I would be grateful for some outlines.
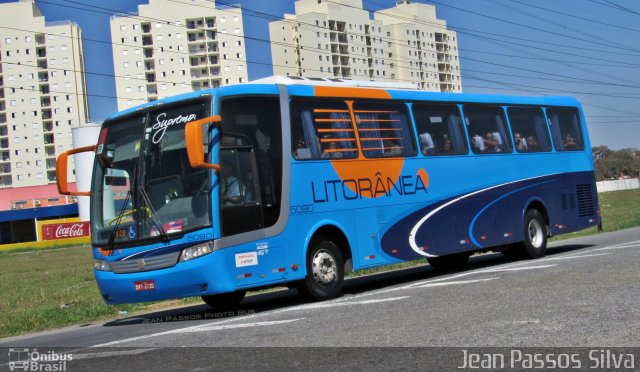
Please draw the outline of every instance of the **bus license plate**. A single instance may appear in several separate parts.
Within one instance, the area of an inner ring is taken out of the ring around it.
[[[155,290],[155,281],[153,280],[143,280],[141,281],[135,281],[134,283],[134,287],[136,291],[140,291]]]

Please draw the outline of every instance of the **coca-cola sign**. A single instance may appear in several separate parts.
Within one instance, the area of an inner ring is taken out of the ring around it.
[[[80,237],[89,236],[89,226],[90,226],[88,222],[77,222],[75,223],[51,224],[42,226],[43,234],[43,240],[50,240],[61,239],[76,238]]]

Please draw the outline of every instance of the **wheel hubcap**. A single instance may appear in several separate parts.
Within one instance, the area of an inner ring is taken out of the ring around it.
[[[337,269],[335,260],[332,255],[325,251],[320,250],[313,259],[312,264],[312,268],[314,277],[317,283],[322,285],[326,285],[334,281],[336,277]]]
[[[541,225],[538,220],[533,219],[529,222],[528,229],[529,241],[533,247],[538,248],[542,245],[543,239],[543,230]]]

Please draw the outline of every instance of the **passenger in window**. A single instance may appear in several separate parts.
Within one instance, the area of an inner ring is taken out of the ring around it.
[[[575,149],[577,148],[577,144],[572,134],[568,133],[567,133],[563,142],[563,148],[568,150]]]
[[[236,176],[234,167],[229,163],[222,163],[220,169],[222,181],[221,187],[222,189],[222,196],[223,206],[239,205],[242,201],[241,187],[240,182]]]
[[[445,154],[450,154],[454,152],[454,151],[451,140],[449,139],[445,139],[443,143],[442,153]]]
[[[330,142],[327,148],[324,149],[322,155],[321,153],[321,158],[342,158],[343,156],[342,152],[339,151],[338,147],[336,142]]]
[[[423,155],[432,154],[435,152],[435,145],[431,135],[427,132],[420,134],[419,138],[420,140],[421,150],[423,154]]]
[[[484,137],[484,142],[485,152],[490,153],[496,152],[500,152],[501,151],[500,144],[499,142],[491,132],[487,132]]]
[[[527,139],[527,143],[528,151],[540,151],[540,149],[537,141],[535,137],[531,136],[528,136]]]
[[[397,142],[391,140],[387,140],[385,141],[384,142],[384,149],[385,147],[384,154],[386,156],[401,156],[402,154],[402,149]]]
[[[525,138],[521,137],[520,133],[516,132],[514,132],[514,141],[518,152],[526,152],[527,150],[528,144]]]
[[[304,139],[300,138],[296,141],[295,148],[293,154],[296,159],[306,159],[311,157],[310,152],[306,145]]]
[[[475,134],[472,138],[472,145],[474,149],[474,152],[478,153],[479,152],[484,152],[485,148],[484,141],[482,137],[478,134]]]

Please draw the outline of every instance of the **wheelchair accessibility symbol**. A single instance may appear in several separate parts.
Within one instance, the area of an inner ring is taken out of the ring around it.
[[[128,236],[131,240],[136,238],[137,237],[137,233],[134,225],[130,225],[128,231]]]

